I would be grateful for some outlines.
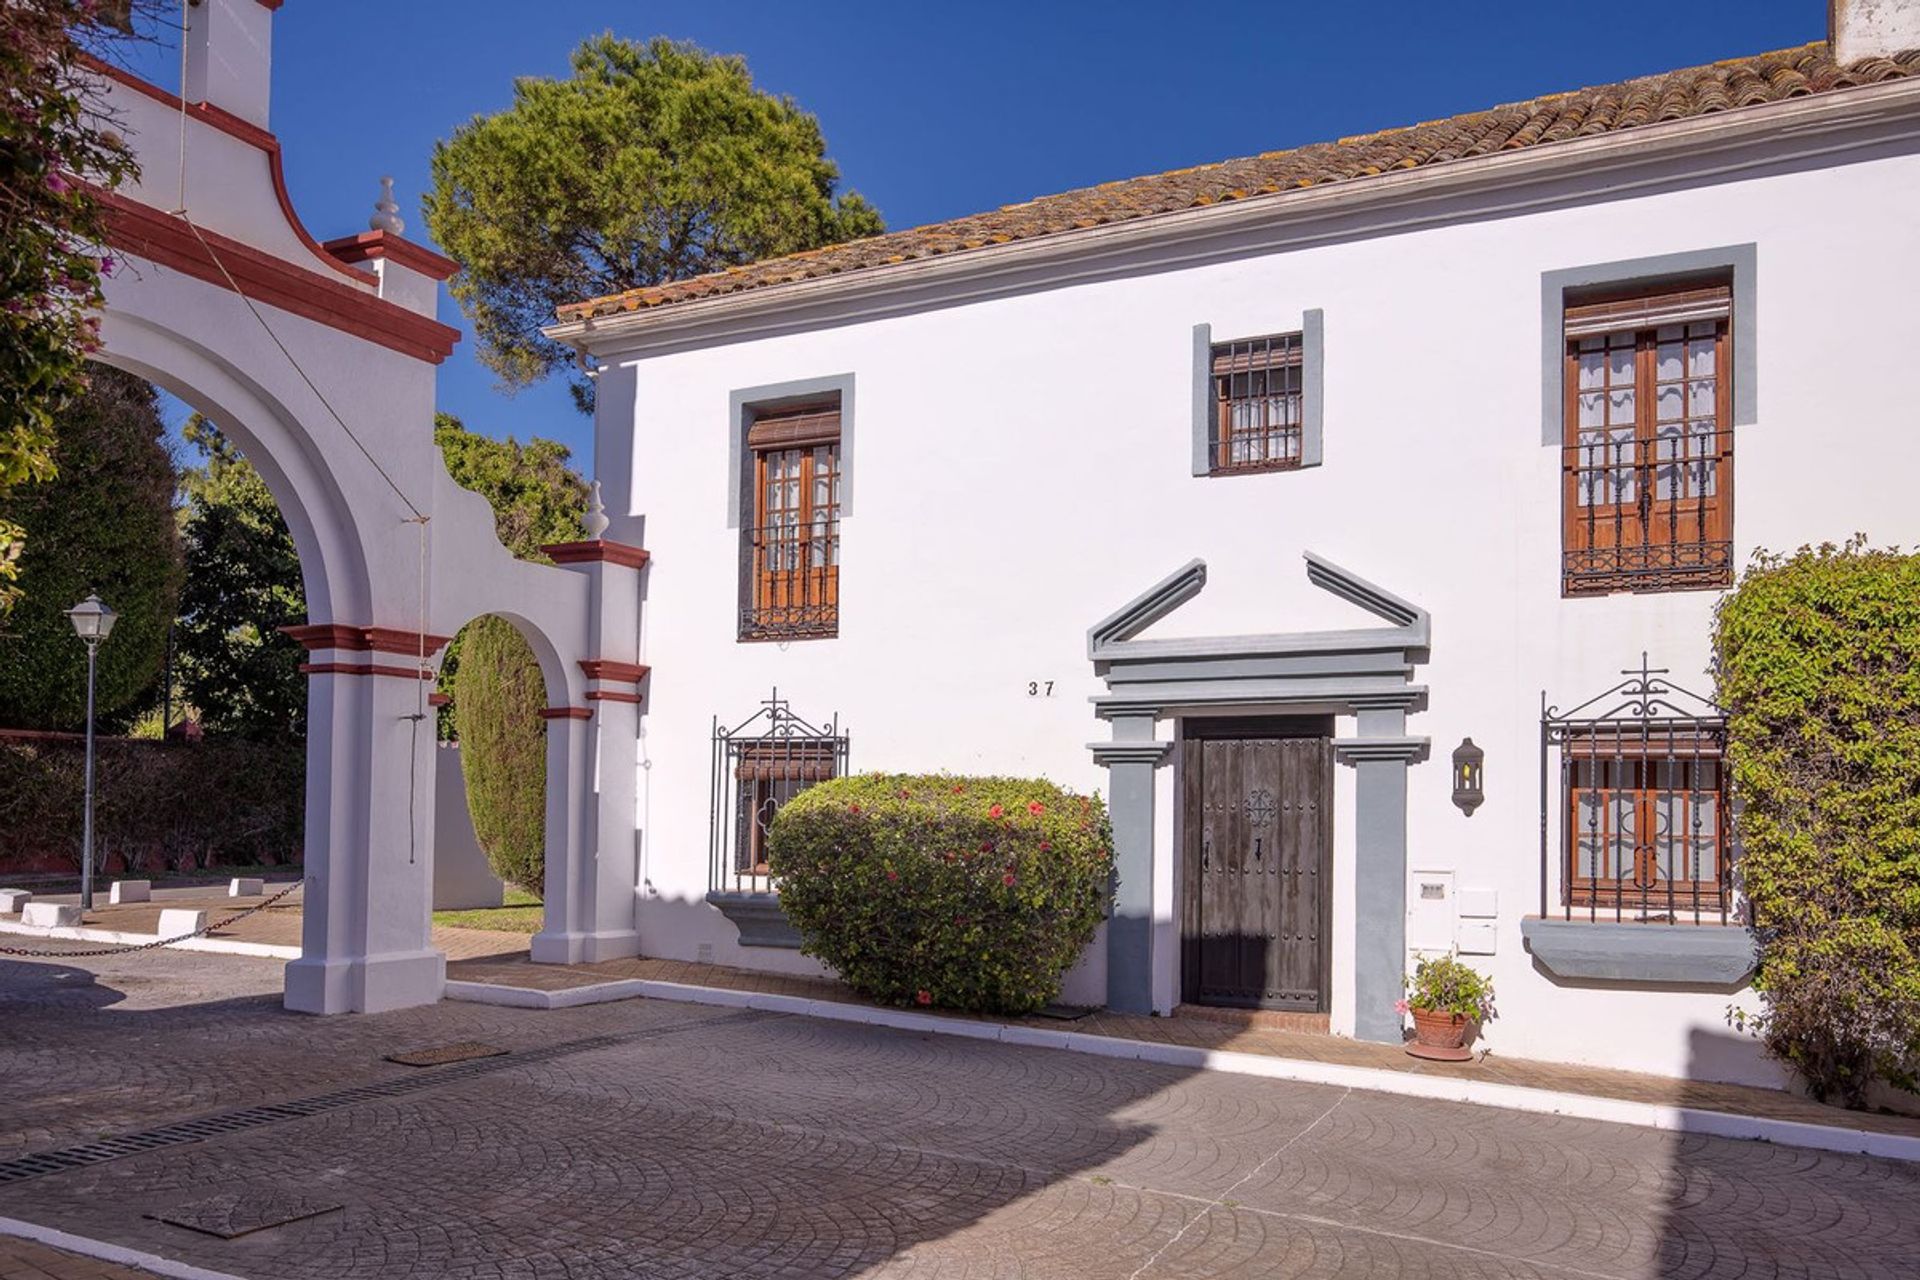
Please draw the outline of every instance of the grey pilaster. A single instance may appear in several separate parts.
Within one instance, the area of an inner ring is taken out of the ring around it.
[[[1406,951],[1405,928],[1407,868],[1407,767],[1427,755],[1428,740],[1405,736],[1405,709],[1391,706],[1357,707],[1359,736],[1335,741],[1336,758],[1356,770],[1355,861],[1355,1036],[1363,1040],[1400,1044],[1405,1020],[1395,1007],[1403,992]]]
[[[1155,817],[1155,771],[1173,744],[1154,740],[1155,722],[1152,716],[1126,716],[1113,720],[1114,741],[1089,745],[1096,761],[1109,770],[1108,806],[1114,834],[1115,899],[1107,927],[1108,1007],[1117,1012],[1143,1014],[1152,1013],[1154,920],[1152,899]]]
[[[1323,455],[1325,360],[1324,310],[1315,308],[1304,311],[1302,325],[1302,440],[1301,463],[1303,467],[1321,466]]]
[[[1212,337],[1210,324],[1194,325],[1193,334],[1192,398],[1192,474],[1197,477],[1208,476],[1212,464],[1210,442],[1213,407],[1213,382],[1211,364]]]

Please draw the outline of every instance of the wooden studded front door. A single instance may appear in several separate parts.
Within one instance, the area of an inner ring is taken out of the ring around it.
[[[1188,1003],[1315,1012],[1326,1012],[1330,939],[1332,745],[1325,737],[1189,739],[1183,752],[1182,797],[1185,836],[1182,903],[1182,1000]]]

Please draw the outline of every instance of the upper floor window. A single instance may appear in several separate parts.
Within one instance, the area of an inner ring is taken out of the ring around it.
[[[1563,446],[1563,591],[1569,595],[1724,587],[1731,582],[1733,454],[1730,372],[1730,287],[1716,286],[1594,300],[1565,307],[1565,416]]]
[[[785,639],[827,637],[837,634],[841,487],[842,483],[840,407],[835,403],[783,409],[755,417],[746,433],[747,457],[753,501],[752,523],[742,528],[743,573],[740,632],[741,639]]]
[[[1305,419],[1303,409],[1303,340],[1299,332],[1217,344],[1211,347],[1212,408],[1208,450],[1210,474],[1220,474],[1300,468],[1305,460]]]

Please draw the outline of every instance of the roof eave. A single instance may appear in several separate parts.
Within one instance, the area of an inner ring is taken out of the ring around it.
[[[575,317],[541,329],[549,338],[593,354],[678,339],[697,331],[707,339],[737,328],[751,329],[800,309],[851,304],[903,290],[952,284],[1084,257],[1102,257],[1143,247],[1226,235],[1253,226],[1332,214],[1355,206],[1421,199],[1467,187],[1491,189],[1536,182],[1574,170],[1586,174],[1735,146],[1760,139],[1809,138],[1805,151],[1839,151],[1827,134],[1882,123],[1920,112],[1920,76],[1719,112],[1412,169],[1059,232],[984,247],[605,315]]]

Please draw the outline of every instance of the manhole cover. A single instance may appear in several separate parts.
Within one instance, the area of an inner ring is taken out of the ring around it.
[[[478,1042],[460,1042],[452,1044],[405,1051],[385,1056],[387,1061],[409,1066],[426,1067],[504,1055],[508,1050]]]
[[[1034,1016],[1051,1020],[1066,1021],[1077,1021],[1087,1017],[1095,1011],[1092,1007],[1074,1006],[1055,1003],[1044,1006],[1035,1012]]]
[[[342,1204],[315,1202],[294,1194],[268,1191],[223,1194],[146,1215],[156,1220],[225,1239],[232,1239],[251,1233],[344,1209]]]

